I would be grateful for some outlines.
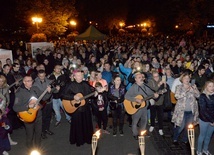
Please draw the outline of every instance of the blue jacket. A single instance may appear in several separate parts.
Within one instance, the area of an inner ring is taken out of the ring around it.
[[[128,78],[131,73],[132,73],[132,69],[131,68],[127,68],[123,66],[124,65],[120,63],[119,66],[119,68],[122,74],[124,75],[126,87],[126,90],[130,90],[129,89],[132,85],[131,81],[130,83],[128,79]]]
[[[102,73],[102,78],[106,80],[108,84],[109,85],[112,81],[112,72],[104,71]]]

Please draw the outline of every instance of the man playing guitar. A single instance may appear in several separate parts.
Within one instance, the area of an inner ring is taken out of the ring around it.
[[[77,107],[77,108],[76,111],[71,114],[72,120],[71,118],[70,129],[70,144],[75,144],[78,146],[82,145],[86,143],[90,144],[93,133],[92,117],[91,115],[90,104],[88,104],[88,100],[84,101],[87,102],[82,106],[77,106],[81,104],[81,100],[82,96],[86,96],[92,93],[93,91],[91,87],[87,82],[83,81],[83,73],[79,70],[77,70],[73,72],[73,73],[75,81],[71,81],[71,82],[67,84],[63,94],[62,93],[62,97],[64,100],[68,100],[70,101],[75,100],[77,104],[72,104],[72,102],[68,102],[64,105],[65,107],[67,103],[70,107]]]
[[[139,72],[138,72],[134,74],[135,80],[135,82],[127,92],[125,95],[125,99],[129,100],[133,102],[137,102],[140,105],[143,101],[142,99],[136,98],[137,95],[141,95],[144,97],[150,96],[150,95],[154,94],[154,98],[156,98],[159,96],[158,94],[153,92],[148,86],[144,84],[145,76],[143,73]],[[139,131],[138,133],[137,125],[140,119],[140,131],[142,131],[146,129],[147,119],[147,108],[149,104],[148,99],[144,108],[140,108],[137,112],[132,115],[132,131],[133,135],[136,140],[138,139]]]
[[[30,123],[24,122],[24,124],[26,128],[26,132],[27,140],[26,144],[28,148],[32,148],[34,143],[35,145],[35,147],[40,147],[41,143],[42,124],[42,115],[41,111],[38,107],[39,105],[36,104],[36,102],[39,97],[42,93],[40,89],[38,87],[34,86],[32,86],[33,82],[32,77],[30,76],[25,76],[23,80],[23,83],[18,90],[15,95],[15,102],[13,108],[15,112],[19,112],[28,111],[29,108],[37,109],[38,108],[38,111],[36,117],[34,121]],[[52,92],[51,91],[51,89],[48,85],[47,90],[48,93]]]

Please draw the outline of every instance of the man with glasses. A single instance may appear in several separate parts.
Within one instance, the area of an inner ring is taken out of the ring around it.
[[[151,125],[149,129],[149,132],[153,132],[155,125],[155,121],[156,115],[158,120],[159,134],[162,136],[164,134],[163,131],[163,120],[164,110],[163,112],[164,106],[163,108],[164,96],[162,95],[160,95],[158,99],[155,100],[154,105],[152,105],[150,106],[151,116]],[[149,80],[148,85],[150,88],[156,92],[157,92],[166,88],[166,77],[161,79],[161,78],[158,72],[157,71],[153,71],[152,74],[152,79]]]
[[[15,102],[13,108],[15,112],[19,112],[28,111],[29,108],[34,108],[36,109],[38,105],[36,103],[37,100],[42,93],[40,89],[37,87],[32,85],[33,83],[32,77],[30,76],[25,76],[23,79],[23,83],[18,90],[15,95]],[[37,113],[36,117],[34,121],[30,123],[24,122],[24,124],[26,128],[26,136],[27,136],[26,140],[26,145],[29,149],[33,147],[33,143],[36,148],[40,147],[41,146],[41,142],[42,124],[42,114],[40,108]],[[47,90],[48,93],[52,92],[51,91],[51,89],[48,85]]]

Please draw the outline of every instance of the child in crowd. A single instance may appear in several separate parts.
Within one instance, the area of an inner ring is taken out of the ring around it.
[[[96,90],[97,91],[95,95],[95,99],[93,105],[95,113],[96,118],[97,116],[97,121],[99,129],[101,129],[102,124],[103,126],[103,133],[110,134],[106,129],[107,127],[108,116],[107,113],[107,108],[108,104],[107,93],[105,90],[105,88],[103,88],[101,83],[100,82],[96,82],[95,86]]]

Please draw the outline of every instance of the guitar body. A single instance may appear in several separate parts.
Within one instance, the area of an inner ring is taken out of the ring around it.
[[[175,94],[172,92],[170,92],[170,98],[172,103],[175,104],[176,104],[177,100],[176,101]]]
[[[18,112],[18,117],[19,115],[20,120],[24,121],[22,122],[30,123],[34,121],[37,115],[37,113],[40,108],[40,106],[36,106],[38,107],[31,109],[33,108],[28,109],[28,111],[26,111]]]
[[[18,117],[19,117],[21,121],[25,122],[30,123],[34,121],[37,115],[38,110],[43,107],[39,105],[39,104],[41,100],[47,92],[48,90],[47,88],[40,96],[38,99],[34,97],[31,97],[29,103],[28,102],[29,107],[35,106],[33,107],[35,108],[30,108],[26,111],[18,112]]]
[[[80,100],[79,102],[75,100],[62,100],[62,103],[64,108],[67,113],[73,113],[80,107],[85,105],[85,100],[83,99],[84,100]],[[79,94],[75,94],[77,95],[81,98],[83,98],[83,95],[81,93],[77,93]]]
[[[146,104],[146,102],[144,101],[141,103],[140,104],[136,102],[132,102],[128,100],[125,99],[124,102],[124,106],[127,112],[127,113],[131,115],[136,113],[139,109],[144,108]],[[143,96],[142,95],[138,95],[134,98],[139,99],[143,99]]]

